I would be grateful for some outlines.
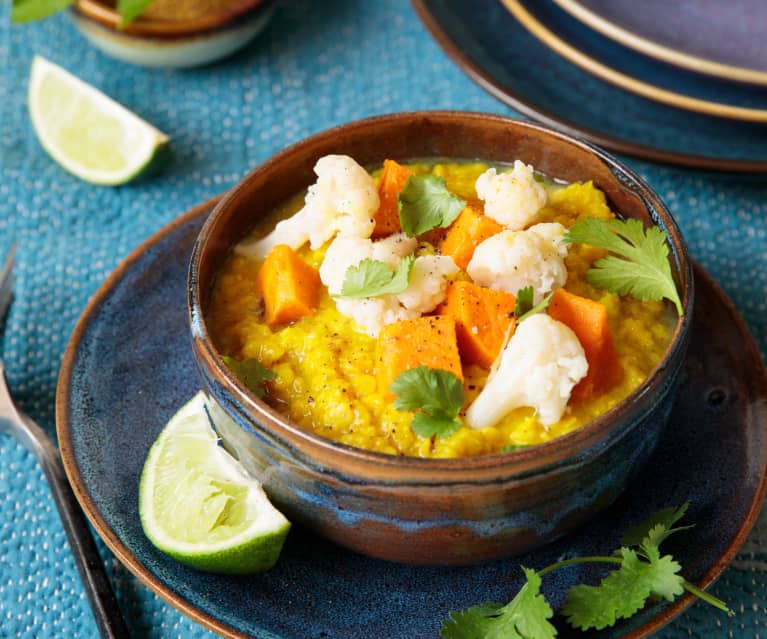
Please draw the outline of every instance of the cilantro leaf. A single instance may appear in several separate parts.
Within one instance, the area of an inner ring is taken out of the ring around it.
[[[516,296],[516,300],[514,312],[515,316],[518,318],[523,316],[533,308],[534,304],[534,291],[532,286],[528,286],[519,290]]]
[[[121,15],[122,19],[119,25],[120,30],[125,27],[134,20],[151,4],[153,0],[118,0],[117,5],[117,10]]]
[[[385,262],[366,258],[358,264],[347,269],[341,291],[341,296],[353,298],[365,298],[400,293],[407,289],[415,260],[413,255],[401,259],[394,272]]]
[[[688,502],[677,508],[674,507],[662,510],[636,525],[626,530],[621,539],[621,545],[626,546],[639,546],[645,539],[649,539],[654,545],[658,546],[672,533],[690,528],[693,526],[685,526],[674,528],[674,524],[682,518],[688,509]]]
[[[685,527],[674,527],[688,507],[685,503],[682,507],[663,510],[627,532],[623,540],[638,548],[621,547],[613,556],[597,556],[565,558],[536,572],[523,568],[527,582],[509,604],[488,603],[450,614],[449,618],[442,621],[441,636],[445,639],[553,639],[557,630],[547,621],[552,615],[551,609],[540,591],[541,578],[552,571],[583,563],[598,562],[618,566],[596,586],[578,584],[568,590],[562,612],[572,626],[581,630],[600,629],[613,625],[620,619],[629,617],[642,608],[650,598],[672,601],[685,590],[729,615],[733,614],[724,602],[687,581],[679,573],[682,567],[669,555],[661,556],[658,545],[670,534]]]
[[[649,561],[642,560],[636,551],[623,547],[619,552],[622,559],[619,569],[612,571],[598,586],[582,585],[573,586],[568,592],[563,612],[570,624],[580,630],[600,629],[613,625],[618,619],[630,617],[643,607],[650,596],[658,596],[672,599],[677,595],[682,593],[684,580],[677,573],[682,567],[669,556],[660,557],[658,549],[649,547]]]
[[[21,23],[46,18],[65,8],[74,3],[75,0],[13,0],[11,11],[11,18],[13,22]]]
[[[483,639],[490,637],[499,616],[503,608],[503,604],[487,602],[458,612],[451,612],[448,618],[442,620],[442,627],[440,635],[443,639]]]
[[[681,565],[669,555],[665,555],[661,557],[658,547],[651,544],[643,544],[642,547],[646,557],[654,568],[655,573],[651,585],[651,595],[656,598],[662,598],[672,602],[676,597],[684,592],[684,580],[681,576],[677,574],[681,569]]]
[[[13,22],[22,23],[47,18],[73,4],[75,0],[12,0],[11,17]],[[122,18],[118,28],[124,28],[137,17],[151,4],[152,0],[118,0],[117,9]]]
[[[517,316],[517,321],[520,322],[529,317],[535,314],[542,312],[547,309],[550,303],[553,296],[553,292],[552,292],[541,300],[537,305],[533,306],[526,311],[521,315]],[[517,311],[515,307],[515,316]]]
[[[391,392],[397,395],[394,404],[398,410],[416,410],[420,408],[431,414],[457,415],[464,401],[464,395],[462,383],[454,374],[444,370],[431,369],[425,365],[401,372],[393,381],[390,388]]]
[[[531,447],[531,444],[506,444],[500,447],[500,453],[506,453],[511,452],[525,448]]]
[[[423,412],[419,412],[414,415],[411,425],[412,430],[418,435],[425,438],[429,438],[435,435],[445,437],[451,435],[461,428],[462,424],[460,420],[444,415],[433,416]]]
[[[489,604],[477,606],[458,612],[451,612],[449,619],[443,620],[440,636],[444,639],[554,639],[557,634],[555,627],[548,621],[553,615],[552,609],[540,591],[541,576],[533,570],[522,567],[527,580],[515,597],[507,605]]]
[[[564,236],[564,242],[580,242],[608,250],[615,254],[599,259],[587,273],[587,280],[595,286],[622,295],[630,295],[641,300],[660,300],[665,298],[674,303],[679,315],[683,314],[682,304],[673,277],[668,258],[669,252],[666,233],[658,227],[645,228],[639,220],[602,220],[594,218],[585,218],[577,222]]]
[[[421,176],[413,175],[408,178],[404,188],[398,196],[398,204],[399,216],[402,229],[408,236],[413,237],[435,228],[449,226],[459,215],[466,205],[465,201],[448,191],[444,180],[430,175]]]
[[[272,371],[266,368],[256,359],[250,358],[240,361],[228,356],[222,356],[222,360],[226,366],[230,368],[240,381],[258,397],[263,399],[264,395],[263,383],[276,378],[276,374]]]
[[[422,410],[414,416],[411,427],[419,436],[430,437],[434,435],[447,436],[453,433],[461,427],[461,423],[457,416],[464,402],[464,388],[458,377],[449,371],[432,369],[426,366],[420,366],[416,368],[404,371],[395,378],[390,387],[391,392],[397,395],[393,406],[400,411],[411,410]]]

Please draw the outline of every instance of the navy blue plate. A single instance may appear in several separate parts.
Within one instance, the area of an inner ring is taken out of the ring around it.
[[[696,269],[697,300],[690,349],[669,427],[648,466],[614,505],[576,533],[522,557],[478,566],[441,569],[405,566],[362,557],[295,526],[277,566],[264,576],[226,577],[198,572],[173,561],[155,549],[143,535],[137,510],[138,481],[148,449],[172,413],[198,390],[198,381],[190,344],[186,302],[187,267],[192,245],[213,201],[187,213],[134,251],[98,290],[79,321],[66,351],[57,393],[57,430],[65,466],[78,498],[97,531],[118,558],[150,588],[192,618],[225,636],[270,639],[325,637],[333,639],[435,637],[448,612],[489,600],[507,601],[521,584],[519,564],[539,569],[564,556],[604,553],[616,548],[621,531],[659,509],[690,501],[689,519],[696,527],[668,541],[668,550],[681,560],[687,579],[705,587],[719,575],[745,539],[764,496],[767,461],[767,377],[753,339],[724,294],[700,268]],[[596,639],[645,637],[667,623],[692,601],[688,596],[670,605],[654,605],[614,629],[588,634]],[[561,605],[564,590],[575,581],[597,576],[589,568],[574,568],[547,576],[543,588],[555,607]],[[572,636],[559,618],[562,638]]]
[[[479,0],[469,3],[458,0],[412,0],[417,12],[440,44],[468,75],[493,95],[526,116],[570,134],[587,139],[603,147],[638,157],[692,167],[726,171],[767,172],[767,125],[719,118],[686,111],[635,95],[597,78],[565,60],[528,32],[509,12],[499,0]]]
[[[747,81],[767,83],[767,40],[764,30],[767,20],[767,4],[762,0],[677,0],[673,2],[645,2],[640,5],[634,0],[556,0],[560,6],[602,33],[645,53],[675,64],[726,78],[741,77]],[[682,56],[690,56],[686,61]]]
[[[767,92],[765,88],[725,81],[686,71],[643,55],[587,28],[551,0],[503,0],[509,9],[532,32],[548,46],[555,48],[564,44],[568,50],[559,53],[576,64],[580,58],[585,65],[596,63],[596,68],[586,70],[610,82],[609,73],[618,74],[612,82],[624,89],[643,95],[643,90],[649,92],[647,97],[674,106],[713,115],[763,123],[767,122]]]

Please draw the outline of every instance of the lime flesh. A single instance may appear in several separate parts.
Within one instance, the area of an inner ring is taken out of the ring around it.
[[[244,574],[269,570],[277,560],[290,527],[288,520],[272,506],[258,481],[246,473],[242,466],[220,446],[209,422],[202,393],[198,393],[171,418],[149,451],[140,480],[139,493],[139,513],[145,534],[157,548],[181,562],[201,570],[231,574]]]
[[[149,166],[159,151],[168,142],[168,137],[112,99],[44,58],[37,56],[33,60],[29,83],[28,104],[33,127],[42,145],[51,157],[64,168],[83,180],[96,184],[111,185],[124,184],[140,174]]]

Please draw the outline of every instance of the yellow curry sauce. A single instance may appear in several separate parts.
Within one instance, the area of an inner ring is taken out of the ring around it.
[[[665,302],[643,302],[598,290],[586,282],[585,273],[594,261],[606,254],[603,250],[572,243],[566,259],[568,278],[564,289],[605,304],[617,354],[624,369],[623,381],[599,397],[581,401],[572,398],[562,419],[546,429],[536,420],[533,408],[517,408],[492,427],[476,430],[465,426],[449,437],[421,438],[410,429],[413,413],[398,411],[376,382],[376,340],[356,329],[354,321],[337,312],[333,299],[323,290],[317,313],[273,330],[264,323],[262,302],[254,285],[261,260],[232,253],[217,278],[208,319],[213,340],[222,353],[240,359],[255,358],[276,374],[276,378],[266,384],[266,401],[298,424],[327,438],[353,446],[396,455],[449,458],[499,453],[503,447],[532,445],[545,442],[576,429],[616,405],[645,379],[661,358],[671,338],[671,324]],[[550,201],[538,215],[539,222],[558,222],[569,228],[581,217],[613,218],[602,192],[589,183],[567,185],[545,184]],[[409,165],[418,173],[429,173],[444,178],[449,190],[464,198],[476,198],[475,179],[488,168],[487,164],[463,164]],[[465,409],[480,391],[489,372],[476,366],[464,367]],[[279,219],[293,214],[302,206],[303,198],[298,196],[253,232],[261,237]],[[306,245],[297,253],[311,265],[319,269],[326,247],[312,252]]]

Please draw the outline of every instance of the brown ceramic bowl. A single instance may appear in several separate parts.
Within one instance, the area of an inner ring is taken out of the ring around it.
[[[201,231],[192,256],[189,280],[190,318],[194,352],[204,387],[215,404],[214,423],[226,446],[263,482],[269,495],[289,517],[358,552],[394,561],[423,564],[465,564],[521,553],[566,533],[614,500],[653,451],[667,419],[688,338],[693,302],[692,270],[680,232],[661,200],[638,176],[596,148],[552,130],[500,116],[457,112],[418,112],[384,116],[340,126],[293,145],[255,169],[220,202]],[[685,314],[676,326],[664,359],[646,381],[619,405],[582,428],[548,443],[504,454],[460,459],[425,459],[390,456],[342,445],[300,428],[253,395],[224,366],[208,332],[205,320],[213,282],[231,248],[267,213],[314,182],[313,166],[318,158],[329,153],[348,154],[364,166],[379,167],[385,157],[403,161],[419,158],[468,159],[507,163],[519,158],[547,175],[570,181],[593,180],[605,193],[613,210],[662,228],[668,233],[673,273],[683,299]]]
[[[177,0],[155,0],[143,14],[124,28],[124,33],[145,36],[167,37],[194,34],[218,28],[244,15],[265,1],[263,0],[236,0],[213,2],[185,2]],[[77,11],[106,27],[117,29],[122,20],[113,3],[100,2],[96,0],[77,0],[74,6]],[[180,9],[178,5],[183,5],[186,9]]]
[[[134,64],[152,67],[182,68],[203,65],[225,57],[244,46],[263,30],[268,23],[275,8],[276,0],[207,0],[179,2],[175,0],[155,0],[145,12],[124,28],[120,28],[121,18],[113,4],[94,0],[77,0],[71,8],[70,15],[75,25],[93,45],[109,56]]]

